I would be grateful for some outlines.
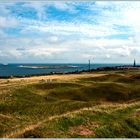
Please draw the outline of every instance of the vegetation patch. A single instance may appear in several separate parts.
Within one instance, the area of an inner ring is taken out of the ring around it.
[[[10,90],[6,90],[0,94],[0,137],[9,136],[14,133],[14,137],[47,138],[59,137],[63,138],[78,137],[85,137],[90,138],[94,137],[103,138],[130,138],[128,137],[139,138],[140,136],[140,86],[139,82],[140,76],[139,71],[135,71],[135,74],[132,70],[130,71],[106,71],[101,73],[108,74],[100,77],[93,77],[91,73],[91,77],[77,79],[72,81],[64,82],[58,81],[60,82],[48,83],[40,82],[35,84],[25,85],[21,87],[17,87]],[[25,130],[33,124],[38,126],[32,129],[19,134],[15,132]],[[11,85],[12,88],[12,83],[7,83]]]

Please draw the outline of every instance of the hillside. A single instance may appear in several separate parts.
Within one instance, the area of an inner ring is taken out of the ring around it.
[[[88,73],[69,75],[57,75],[17,79],[1,80],[0,91],[0,137],[5,137],[14,138],[18,137],[33,138],[43,138],[50,137],[54,138],[59,137],[63,138],[82,137],[94,137],[98,138],[102,137],[111,138],[119,138],[140,137],[140,72],[137,70],[127,70],[125,71],[121,70],[119,71],[107,71]]]

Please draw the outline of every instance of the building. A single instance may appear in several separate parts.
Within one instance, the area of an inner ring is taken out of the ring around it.
[[[134,62],[133,67],[136,67],[136,62],[134,58]]]

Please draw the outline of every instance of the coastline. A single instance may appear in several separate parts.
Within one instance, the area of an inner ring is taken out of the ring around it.
[[[58,72],[53,72],[47,73],[41,74],[43,73],[37,74],[33,74],[14,76],[13,75],[7,76],[0,76],[0,79],[6,79],[25,78],[34,77],[47,76],[58,75],[62,75],[77,74],[87,73],[94,72],[106,71],[119,70],[140,70],[140,66],[139,65],[134,67],[134,66],[129,65],[126,65],[122,66],[111,66],[113,67],[108,66],[104,67],[100,67],[95,69],[82,70],[78,71],[79,70],[68,72],[60,72],[62,71]]]

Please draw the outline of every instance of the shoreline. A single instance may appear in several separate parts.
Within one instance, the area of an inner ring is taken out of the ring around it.
[[[77,71],[79,70],[68,72],[53,72],[41,74],[36,74],[22,75],[17,76],[19,75],[17,75],[13,76],[15,75],[7,76],[0,76],[0,79],[8,79],[23,78],[38,77],[42,76],[46,76],[59,75],[66,75],[73,74],[71,75],[75,74],[79,74],[86,73],[95,72],[108,71],[115,70],[113,71],[118,70],[140,70],[140,66],[134,66],[136,67],[132,66],[128,65],[129,66],[121,66],[107,67],[100,67],[95,69],[85,70]]]

